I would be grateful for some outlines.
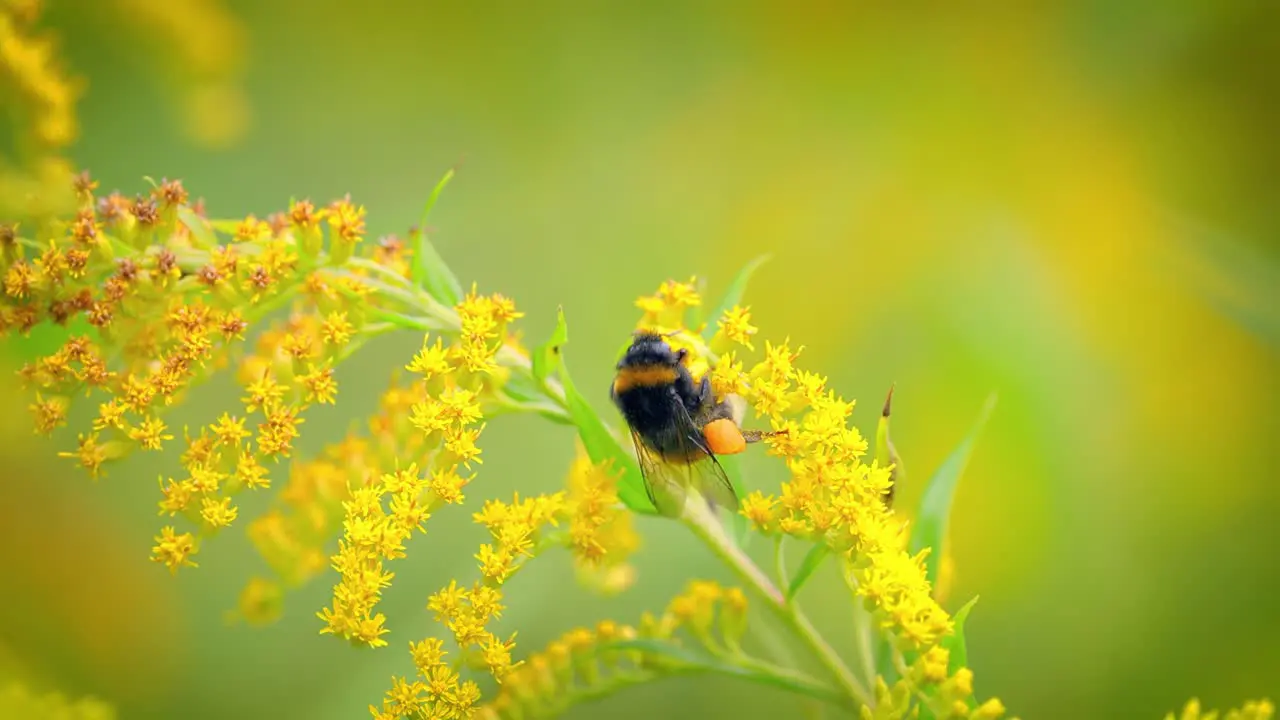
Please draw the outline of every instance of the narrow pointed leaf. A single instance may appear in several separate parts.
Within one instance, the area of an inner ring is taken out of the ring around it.
[[[962,667],[967,666],[967,651],[964,630],[966,620],[971,610],[978,600],[980,596],[975,596],[962,606],[953,616],[954,628],[953,634],[945,637],[940,642],[941,646],[949,651],[949,672],[953,674]]]
[[[769,260],[770,256],[766,254],[757,257],[745,265],[733,279],[712,316],[708,318],[710,333],[715,334],[714,325],[724,314],[735,306],[740,304],[745,296],[748,284],[752,276],[763,264]]]
[[[925,489],[915,521],[912,528],[909,543],[910,552],[914,554],[926,548],[933,548],[925,560],[928,580],[932,584],[936,584],[949,522],[949,518],[955,491],[964,472],[978,436],[994,408],[996,398],[993,394],[985,404],[977,420],[963,440],[950,454],[930,479]]]
[[[545,381],[548,376],[556,371],[560,364],[562,346],[568,341],[567,325],[562,307],[558,311],[557,323],[550,338],[536,349],[532,356],[532,371],[535,378],[540,382]]]
[[[428,293],[442,303],[449,306],[456,305],[463,295],[461,284],[428,239],[427,222],[430,213],[443,190],[454,175],[454,170],[450,169],[436,185],[424,208],[418,228],[417,241],[412,260],[411,271],[411,278],[415,284],[426,289]]]
[[[893,650],[889,636],[882,630],[878,635],[878,640],[875,647],[875,662],[877,674],[884,679],[886,683],[892,685],[897,679],[897,670],[893,661]]]
[[[627,451],[578,391],[570,376],[562,351],[557,374],[564,390],[568,410],[585,449],[592,462],[597,465],[608,463],[615,469],[622,468],[622,475],[618,483],[618,495],[621,502],[636,513],[654,514],[658,513],[648,498],[638,464],[633,454]]]
[[[892,484],[885,499],[886,505],[892,505],[899,484],[905,477],[905,472],[900,459],[890,437],[890,425],[891,405],[894,389],[891,387],[886,399],[877,428],[874,461],[881,467],[892,465],[893,469],[890,473]]]
[[[791,600],[818,569],[829,554],[829,547],[823,542],[819,542],[811,547],[803,559],[801,564],[792,578],[786,593],[787,600]]]

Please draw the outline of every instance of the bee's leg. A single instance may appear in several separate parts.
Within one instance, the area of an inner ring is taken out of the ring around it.
[[[757,442],[772,437],[788,434],[789,430],[773,431],[749,430],[742,430],[741,433],[745,442],[749,444]]]
[[[710,405],[714,399],[709,375],[704,375],[701,380],[698,390],[699,405],[705,407]]]

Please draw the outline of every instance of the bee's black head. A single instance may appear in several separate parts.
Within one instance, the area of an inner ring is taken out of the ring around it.
[[[688,352],[684,349],[673,350],[666,340],[665,336],[649,331],[639,331],[633,336],[633,341],[617,365],[619,369],[636,366],[678,366]]]

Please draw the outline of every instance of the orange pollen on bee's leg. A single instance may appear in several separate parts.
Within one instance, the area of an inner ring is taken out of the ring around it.
[[[723,418],[709,422],[703,429],[703,433],[707,441],[709,449],[717,455],[730,455],[742,452],[746,446],[746,441],[740,429],[732,420]]]
[[[614,393],[622,393],[634,387],[654,386],[674,383],[678,375],[674,367],[658,365],[649,365],[623,368],[619,370],[614,382]]]

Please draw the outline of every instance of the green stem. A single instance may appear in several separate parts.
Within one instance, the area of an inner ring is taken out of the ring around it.
[[[846,584],[855,599],[853,611],[855,628],[860,655],[860,659],[864,674],[868,681],[873,684],[877,674],[877,670],[872,643],[872,635],[873,627],[871,615],[864,606],[862,601],[857,592],[857,582],[846,573],[842,573],[845,577]]]
[[[700,503],[689,503],[683,521],[699,539],[744,582],[763,598],[767,607],[795,634],[846,693],[857,702],[869,707],[873,705],[871,694],[845,665],[833,648],[825,641],[804,614],[795,606],[788,603],[784,595],[760,569],[731,541],[714,515]]]

